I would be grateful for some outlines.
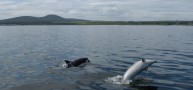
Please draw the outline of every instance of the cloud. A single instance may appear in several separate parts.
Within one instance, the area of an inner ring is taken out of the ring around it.
[[[38,17],[47,15],[48,14],[55,14],[68,18],[76,18],[94,20],[120,20],[128,21],[137,20],[137,21],[146,20],[193,20],[193,11],[192,9],[193,5],[193,1],[191,0],[145,0],[141,1],[137,0],[1,0],[0,3],[0,19],[3,19],[18,16],[38,16]]]

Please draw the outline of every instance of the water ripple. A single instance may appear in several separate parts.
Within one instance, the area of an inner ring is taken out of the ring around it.
[[[193,87],[192,82],[193,84],[193,65],[192,61],[193,55],[193,49],[192,45],[193,43],[192,32],[193,26],[143,26],[137,25],[121,26],[117,25],[113,26],[96,26],[92,25],[86,26],[56,26],[0,26],[0,66],[0,89],[3,90],[86,90],[106,90],[158,90],[191,90]],[[131,65],[142,58],[146,58],[158,61],[158,63],[153,64],[148,71],[142,72],[139,76],[146,78],[144,79],[139,79],[135,78],[137,85],[115,85],[104,81],[109,77],[114,77],[118,75],[122,75]],[[65,59],[72,59],[80,58],[85,56],[91,59],[91,64],[84,67],[62,68],[56,66]]]

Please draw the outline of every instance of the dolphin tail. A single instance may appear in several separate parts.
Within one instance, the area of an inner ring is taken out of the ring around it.
[[[71,61],[65,60],[66,64],[69,64],[70,62]]]
[[[68,69],[71,65],[71,61],[65,60],[64,60],[67,65],[67,67]]]

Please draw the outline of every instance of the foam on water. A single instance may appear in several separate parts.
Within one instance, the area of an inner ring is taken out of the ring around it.
[[[127,80],[123,82],[122,81],[122,77],[124,76],[119,75],[112,77],[107,77],[109,78],[105,79],[105,82],[115,84],[121,85],[124,84],[129,84],[133,81],[130,80]]]
[[[61,68],[66,68],[68,65],[65,63],[64,62],[61,66],[63,67]]]
[[[67,64],[63,61],[61,61],[52,67],[49,68],[56,69],[60,69],[61,70],[67,68]]]

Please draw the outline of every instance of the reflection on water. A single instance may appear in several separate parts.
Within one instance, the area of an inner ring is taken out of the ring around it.
[[[193,62],[192,64],[193,54],[193,35],[192,26],[119,26],[79,26],[73,25],[75,26],[0,26],[0,89],[3,90],[62,90],[66,89],[77,90],[99,90],[103,89],[116,90],[164,90],[191,90],[193,87],[193,77],[192,79],[193,71]],[[136,78],[134,82],[128,85],[116,85],[111,83],[107,83],[105,79],[119,75],[121,76],[132,64],[141,58],[145,58],[158,61],[158,63],[152,65],[150,69],[146,72],[144,72],[138,77],[145,77],[141,79]],[[59,63],[66,59],[69,60],[73,60],[82,57],[88,57],[92,63],[83,67],[64,68],[58,67]]]

